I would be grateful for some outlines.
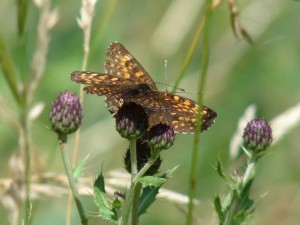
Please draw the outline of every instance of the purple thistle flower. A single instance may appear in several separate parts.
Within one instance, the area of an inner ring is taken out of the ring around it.
[[[272,131],[271,127],[265,119],[256,118],[254,119],[248,123],[244,130],[243,136],[244,142],[245,147],[251,150],[261,152],[259,151],[264,151],[265,149],[271,145],[273,139],[272,135]]]
[[[78,129],[81,124],[82,118],[82,108],[80,102],[78,98],[75,94],[66,91],[64,92],[59,94],[59,95],[54,102],[51,109],[50,114],[51,127],[53,131],[60,135],[67,135],[73,133]]]

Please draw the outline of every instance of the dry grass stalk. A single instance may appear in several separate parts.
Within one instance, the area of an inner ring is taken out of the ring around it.
[[[59,18],[58,11],[57,9],[51,10],[50,7],[50,0],[34,0],[35,5],[38,7],[40,15],[37,32],[38,32],[37,37],[37,42],[36,49],[34,53],[31,65],[31,70],[30,81],[28,85],[28,103],[31,103],[33,97],[40,81],[43,75],[46,64],[46,56],[47,56],[50,37],[50,32],[57,22]]]
[[[246,40],[249,44],[253,44],[253,39],[252,39],[250,34],[243,28],[239,20],[239,10],[235,0],[227,0],[227,3],[229,7],[231,16],[231,22],[233,30],[235,35],[238,39],[242,39]]]

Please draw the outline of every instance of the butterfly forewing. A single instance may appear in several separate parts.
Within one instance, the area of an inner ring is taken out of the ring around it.
[[[113,43],[108,47],[107,56],[112,60],[107,60],[105,64],[105,68],[108,75],[111,75],[127,79],[127,80],[136,85],[144,83],[148,85],[151,90],[157,90],[155,83],[147,72],[137,60],[126,50],[124,46],[119,43]]]

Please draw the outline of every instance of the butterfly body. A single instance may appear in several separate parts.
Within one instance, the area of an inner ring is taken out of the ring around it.
[[[161,123],[171,126],[176,133],[193,133],[195,129],[196,125],[198,110],[198,105],[193,100],[167,92],[163,92],[158,90],[155,83],[147,72],[131,54],[119,43],[112,43],[107,50],[107,55],[110,59],[105,61],[105,73],[92,72],[88,71],[75,71],[71,73],[71,79],[76,82],[88,85],[83,89],[90,94],[95,94],[106,97],[107,108],[113,113],[116,113],[124,103],[135,103],[143,107],[148,116],[149,128]],[[202,123],[201,130],[203,131],[207,129],[213,124],[217,114],[210,108],[203,106],[201,113]]]

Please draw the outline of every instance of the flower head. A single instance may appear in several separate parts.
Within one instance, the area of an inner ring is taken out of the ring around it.
[[[173,144],[175,140],[175,134],[173,129],[169,126],[165,124],[160,124],[153,126],[147,134],[147,139],[150,146],[154,149],[166,149],[170,148]]]
[[[147,128],[148,124],[148,117],[143,108],[143,107],[140,106],[134,103],[126,103],[125,105],[124,103],[115,116],[116,120],[116,128],[120,135],[125,138],[128,139],[133,138],[137,138],[143,135]]]
[[[70,134],[74,132],[78,129],[81,124],[82,118],[82,108],[80,102],[78,98],[75,94],[65,91],[58,96],[54,102],[51,109],[50,114],[51,127],[53,131],[61,135],[61,134],[66,135]]]
[[[152,152],[150,147],[147,142],[141,139],[138,139],[137,142],[136,146],[137,158],[137,168],[139,172],[148,161],[150,157]],[[153,175],[157,173],[162,161],[161,160],[159,156],[154,163],[152,165],[147,171],[144,175]],[[131,173],[131,166],[130,155],[130,151],[129,148],[126,152],[124,159],[125,167],[128,172]]]
[[[259,152],[264,150],[268,147],[269,147],[272,142],[273,138],[272,137],[272,130],[270,126],[266,120],[264,119],[256,118],[254,119],[248,123],[244,130],[243,137],[245,146],[250,150]]]

